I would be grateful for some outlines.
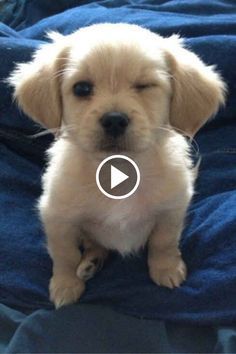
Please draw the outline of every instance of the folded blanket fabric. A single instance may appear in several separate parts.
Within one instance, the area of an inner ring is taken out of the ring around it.
[[[34,49],[45,40],[45,31],[56,30],[66,34],[86,25],[101,22],[124,22],[140,24],[162,35],[177,33],[186,38],[186,44],[209,64],[216,64],[229,86],[229,93],[226,107],[198,133],[196,138],[202,158],[197,185],[197,191],[188,213],[187,224],[183,234],[181,245],[183,256],[187,263],[189,272],[187,281],[179,288],[174,290],[159,287],[152,283],[148,275],[145,252],[137,256],[123,259],[115,253],[111,256],[103,270],[90,281],[81,301],[107,304],[121,311],[141,317],[167,319],[174,321],[186,321],[200,324],[215,323],[229,323],[236,319],[236,114],[235,66],[236,50],[236,1],[211,0],[176,1],[150,0],[82,1],[64,0],[49,2],[45,0],[23,1],[16,2],[18,6],[12,2],[2,6],[0,18],[6,23],[0,23],[0,77],[5,79],[15,63],[29,60]],[[51,307],[48,297],[48,283],[51,273],[51,262],[45,248],[45,238],[34,207],[36,199],[40,194],[40,179],[44,166],[44,152],[53,137],[43,137],[34,139],[30,136],[41,129],[22,114],[12,102],[10,89],[1,80],[0,87],[0,277],[0,301],[8,305],[28,308]]]

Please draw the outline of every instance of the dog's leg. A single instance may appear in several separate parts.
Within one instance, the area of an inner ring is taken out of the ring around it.
[[[108,252],[108,251],[101,246],[92,241],[88,239],[85,239],[83,244],[84,248],[84,252],[76,273],[79,278],[85,281],[86,281],[93,277],[95,273],[101,269],[106,258],[107,258]]]
[[[53,275],[50,282],[50,298],[54,303],[57,308],[75,302],[79,299],[85,288],[84,282],[76,276],[76,270],[81,258],[81,253],[78,247],[79,233],[78,227],[75,226],[69,223],[61,223],[56,220],[50,220],[43,221],[48,239],[48,249],[53,262]]]
[[[148,248],[148,259],[149,273],[152,280],[159,285],[171,288],[178,287],[186,278],[186,272],[187,274],[186,266],[181,257],[181,254],[178,247],[178,243],[183,227],[183,222],[185,214],[185,210],[180,210],[176,211],[168,211],[161,215],[156,227],[149,239]]]

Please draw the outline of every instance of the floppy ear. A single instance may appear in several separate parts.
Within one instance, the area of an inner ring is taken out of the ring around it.
[[[42,46],[36,53],[33,60],[28,63],[23,63],[18,65],[11,75],[8,81],[14,88],[14,96],[22,109],[27,115],[47,128],[56,128],[60,126],[61,122],[62,106],[60,88],[60,72],[63,68],[65,64],[67,51],[61,40],[56,41],[56,42]],[[51,37],[56,37],[54,33]]]
[[[221,104],[224,104],[226,90],[226,86],[220,76],[212,66],[207,66],[200,60],[198,56],[183,47],[181,39],[176,36],[171,37],[166,39],[166,51],[170,72],[172,79],[172,99],[170,113],[170,124],[174,127],[183,131],[188,135],[193,136],[209,118],[217,112]]]

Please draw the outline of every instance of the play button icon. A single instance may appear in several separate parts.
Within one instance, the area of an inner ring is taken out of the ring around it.
[[[129,176],[122,172],[118,169],[112,165],[111,166],[111,189],[112,189],[124,181],[128,178],[129,178]]]
[[[128,157],[124,155],[112,155],[101,162],[97,169],[96,174],[96,182],[98,187],[103,194],[110,198],[115,199],[123,199],[128,197],[134,193],[139,186],[140,178],[140,173],[137,164],[133,160]]]

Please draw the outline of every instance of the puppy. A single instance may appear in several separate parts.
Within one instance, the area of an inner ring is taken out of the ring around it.
[[[157,284],[171,288],[179,286],[186,279],[186,267],[182,259],[178,246],[186,212],[194,191],[195,174],[189,154],[189,148],[185,135],[192,137],[209,118],[216,113],[220,105],[224,103],[225,85],[220,76],[213,67],[206,66],[195,54],[184,48],[182,41],[178,36],[164,38],[136,25],[120,24],[98,24],[81,29],[67,36],[51,33],[52,43],[44,45],[38,50],[30,63],[19,64],[9,79],[14,88],[14,95],[19,105],[27,115],[48,129],[57,128],[61,133],[48,151],[48,165],[43,178],[43,193],[39,201],[38,206],[47,237],[48,250],[53,261],[53,274],[50,284],[50,296],[56,307],[75,302],[79,299],[85,288],[85,283],[103,263],[109,250],[116,250],[123,255],[137,251],[148,242],[148,266],[151,279]],[[115,153],[123,154],[133,159],[139,167],[142,180],[137,191],[127,199],[117,200],[107,198],[98,189],[95,178],[96,170],[101,160]],[[118,118],[119,134],[113,126],[114,114]],[[112,130],[107,129],[103,117],[108,117]],[[85,252],[79,251],[82,243]]]

